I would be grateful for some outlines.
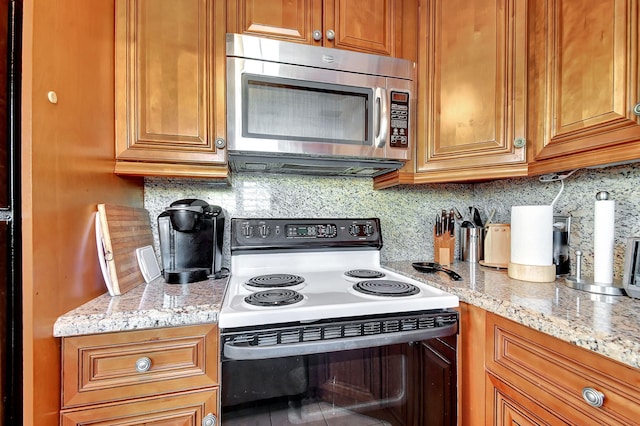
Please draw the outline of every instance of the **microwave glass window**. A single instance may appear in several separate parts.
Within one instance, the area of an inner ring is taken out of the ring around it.
[[[316,83],[307,85],[303,82],[283,79],[251,78],[245,74],[243,93],[245,109],[243,113],[243,136],[257,137],[267,139],[325,142],[362,145],[369,144],[370,126],[370,110],[369,105],[373,96],[372,91],[368,89],[350,88],[344,86]]]

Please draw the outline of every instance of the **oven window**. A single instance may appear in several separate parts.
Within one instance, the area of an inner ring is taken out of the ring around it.
[[[405,403],[407,392],[408,369],[406,356],[392,347],[385,347],[304,356],[250,361],[226,361],[223,365],[223,389],[222,396],[224,426],[247,424],[271,424],[275,425],[300,424],[324,425],[327,418],[357,418],[365,424],[376,424],[383,421],[392,424],[393,410],[399,410]],[[268,420],[272,423],[260,423]]]
[[[342,424],[349,425],[388,425],[393,426],[426,425],[455,425],[457,421],[456,410],[456,374],[455,335],[421,342],[311,355],[248,361],[223,360],[221,389],[222,421],[225,426],[252,425],[312,425],[317,426]]]
[[[370,104],[374,92],[370,89],[288,79],[259,76],[244,74],[242,83],[243,91],[243,136],[266,139],[324,142],[357,145],[369,145],[371,122]]]

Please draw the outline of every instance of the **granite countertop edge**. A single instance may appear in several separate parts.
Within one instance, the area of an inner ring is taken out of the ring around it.
[[[206,280],[200,282],[185,284],[167,284],[161,277],[147,284],[142,284],[119,296],[111,296],[105,293],[57,318],[53,328],[53,337],[67,337],[84,335],[179,326],[217,323],[219,312],[227,282],[227,278]]]
[[[640,368],[640,320],[634,312],[640,312],[640,301],[622,296],[625,299],[616,299],[615,311],[608,325],[590,325],[596,309],[608,308],[607,303],[591,302],[583,292],[571,289],[556,282],[539,285],[514,281],[506,277],[506,271],[499,272],[470,269],[463,261],[450,266],[463,276],[463,281],[453,282],[444,274],[421,274],[416,272],[408,261],[395,261],[382,264],[385,268],[428,284],[457,296],[460,300],[575,345],[595,352],[635,368]],[[216,323],[227,283],[226,279],[208,280],[203,282],[177,285],[166,283],[160,278],[148,284],[143,284],[120,296],[111,297],[106,293],[59,317],[54,325],[53,336],[66,337],[104,333],[212,323]],[[527,289],[535,296],[536,290],[545,293],[539,299],[528,294],[518,299],[512,294]],[[576,298],[583,301],[584,309],[576,315],[574,306]],[[557,297],[551,310],[549,307],[551,296]],[[624,315],[614,315],[621,309]],[[535,304],[545,302],[541,308]],[[526,305],[531,299],[533,306]]]
[[[589,293],[569,288],[564,285],[561,278],[552,283],[535,283],[513,280],[506,277],[507,271],[491,271],[491,274],[503,274],[501,285],[496,289],[486,290],[482,279],[478,279],[478,272],[474,273],[479,289],[469,288],[470,277],[466,270],[469,266],[461,261],[450,267],[463,276],[463,281],[453,282],[444,274],[419,274],[411,266],[411,262],[389,262],[382,265],[387,269],[421,281],[457,296],[460,301],[483,309],[562,340],[605,356],[635,368],[640,368],[640,323],[633,311],[640,312],[640,300],[634,299],[624,296],[615,296],[613,301],[625,307],[633,323],[627,321],[623,330],[618,317],[614,317],[609,325],[610,329],[599,329],[588,324],[591,316],[587,311],[582,318],[578,318],[572,307],[566,307],[566,301],[559,303],[563,316],[555,312],[549,312],[534,305],[528,306],[511,300],[513,286],[528,286],[534,289],[541,287],[555,289],[573,300],[585,299],[589,301],[595,297]],[[594,301],[595,309],[608,306],[607,301]]]

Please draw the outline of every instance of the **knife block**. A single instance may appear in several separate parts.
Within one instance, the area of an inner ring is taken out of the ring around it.
[[[454,253],[456,237],[452,236],[447,232],[441,235],[437,236],[434,230],[434,261],[442,265],[449,265],[453,262],[454,258]]]

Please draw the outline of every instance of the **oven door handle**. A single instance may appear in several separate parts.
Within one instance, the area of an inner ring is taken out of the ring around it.
[[[458,322],[433,328],[394,333],[387,333],[356,337],[304,342],[298,343],[257,346],[247,342],[237,343],[230,341],[225,342],[223,348],[223,354],[225,358],[235,360],[254,360],[305,355],[383,346],[455,335],[458,330]]]

